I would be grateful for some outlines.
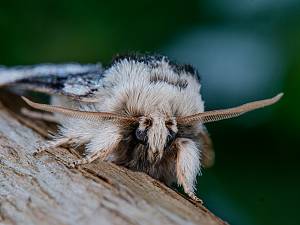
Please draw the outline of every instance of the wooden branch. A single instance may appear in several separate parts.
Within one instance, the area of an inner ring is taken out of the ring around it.
[[[112,164],[100,161],[75,169],[70,169],[65,166],[65,162],[76,158],[75,154],[70,153],[70,149],[58,148],[37,156],[33,156],[36,144],[45,141],[44,135],[49,126],[39,121],[33,121],[17,114],[1,104],[0,109],[0,224],[207,224],[214,225],[227,224],[207,210],[204,206],[188,200],[171,189],[143,173],[131,171]],[[0,97],[5,105],[11,104],[16,105],[18,98],[10,96],[5,98],[1,92]]]

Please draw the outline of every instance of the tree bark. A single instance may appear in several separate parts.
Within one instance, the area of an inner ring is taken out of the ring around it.
[[[33,153],[37,144],[44,141],[48,130],[54,128],[40,121],[33,121],[14,111],[18,108],[18,98],[1,92],[0,99],[4,103],[0,105],[0,224],[205,224],[218,225],[226,223],[208,211],[205,207],[182,196],[158,181],[141,172],[134,172],[107,162],[98,161],[72,170],[66,166],[66,162],[75,159],[79,156],[71,149],[59,148],[34,156]],[[9,105],[15,106],[12,110]]]

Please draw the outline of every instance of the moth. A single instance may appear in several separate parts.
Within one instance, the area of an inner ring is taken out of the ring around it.
[[[272,98],[249,103],[233,108],[210,111],[204,111],[204,104],[200,91],[201,86],[200,77],[196,69],[190,65],[178,64],[161,55],[135,55],[117,56],[110,65],[104,68],[99,64],[89,64],[85,65],[75,64],[44,64],[32,66],[22,66],[10,68],[0,66],[0,86],[4,86],[46,93],[51,96],[51,105],[35,103],[24,97],[24,101],[33,108],[48,112],[25,111],[26,115],[34,118],[46,120],[60,124],[57,134],[53,138],[43,145],[38,147],[37,153],[63,145],[80,146],[85,146],[85,154],[83,158],[70,163],[70,167],[90,163],[97,159],[105,160],[130,169],[147,173],[152,177],[169,185],[175,182],[182,186],[186,194],[196,201],[200,201],[195,194],[196,176],[201,173],[201,167],[210,167],[214,161],[214,153],[209,135],[204,125],[206,123],[236,117],[252,110],[271,105],[278,101],[283,94],[279,94]]]

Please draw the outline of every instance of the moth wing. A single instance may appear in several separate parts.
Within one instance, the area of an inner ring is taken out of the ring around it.
[[[214,165],[215,157],[215,153],[214,151],[212,142],[208,133],[205,128],[200,134],[199,133],[202,146],[201,158],[201,162],[203,167],[206,168],[212,167]]]
[[[62,95],[81,101],[92,102],[97,101],[95,94],[101,86],[100,83],[103,76],[103,69],[101,64],[85,64],[70,63],[66,64],[42,64],[31,66],[20,66],[8,68],[9,67],[0,67],[0,86],[6,86],[24,90],[35,91],[51,95],[55,94]]]

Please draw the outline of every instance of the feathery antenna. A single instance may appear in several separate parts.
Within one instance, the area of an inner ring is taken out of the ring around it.
[[[98,121],[105,120],[114,120],[132,122],[137,121],[137,117],[125,116],[107,112],[95,112],[83,111],[65,108],[65,107],[42,104],[33,102],[26,98],[22,96],[22,98],[27,104],[36,109],[54,113],[60,113],[70,117],[86,120]]]
[[[209,111],[192,115],[183,117],[177,117],[176,119],[178,124],[186,124],[192,122],[199,121],[197,122],[205,123],[217,121],[230,118],[237,117],[245,113],[250,111],[268,106],[273,104],[279,101],[283,95],[283,93],[281,93],[272,98],[248,103],[247,103],[237,107],[226,109]]]

